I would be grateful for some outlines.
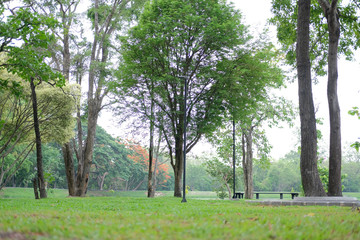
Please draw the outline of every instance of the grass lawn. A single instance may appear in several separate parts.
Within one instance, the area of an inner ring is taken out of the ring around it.
[[[187,203],[181,203],[181,199],[168,196],[159,197],[152,199],[145,198],[145,192],[139,192],[140,196],[121,196],[121,192],[116,196],[102,197],[68,198],[65,191],[56,190],[48,199],[34,200],[30,190],[26,189],[8,189],[0,192],[0,239],[161,239],[360,239],[360,214],[359,210],[346,207],[304,207],[298,206],[276,207],[264,206],[246,203],[242,200],[237,201],[219,200],[202,200],[189,197]],[[16,193],[18,194],[13,198],[9,198]]]

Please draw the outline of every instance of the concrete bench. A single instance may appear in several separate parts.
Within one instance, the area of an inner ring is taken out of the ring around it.
[[[286,194],[290,194],[292,199],[294,199],[294,197],[298,197],[299,195],[299,193],[293,192],[275,192],[277,193],[273,192],[254,192],[254,193],[256,197],[256,199],[259,199],[259,195],[262,194],[280,194],[280,199],[283,199],[283,195]]]

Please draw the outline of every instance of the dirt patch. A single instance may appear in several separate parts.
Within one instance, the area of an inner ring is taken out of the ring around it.
[[[2,240],[6,240],[10,239],[15,240],[25,240],[32,239],[32,238],[22,233],[16,232],[0,232],[0,239]]]
[[[161,192],[155,192],[155,197],[164,196],[165,196],[165,194]]]
[[[46,237],[47,235],[43,233],[28,233],[12,232],[0,232],[0,240],[29,240],[36,239],[40,236],[42,237]]]

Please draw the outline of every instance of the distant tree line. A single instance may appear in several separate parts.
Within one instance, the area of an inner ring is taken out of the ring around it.
[[[96,134],[93,161],[91,168],[91,176],[89,184],[89,189],[94,190],[140,190],[146,187],[147,170],[149,157],[146,149],[137,143],[129,140],[123,140],[114,138],[98,125]],[[64,163],[62,159],[61,145],[54,143],[43,144],[43,164],[45,180],[47,184],[47,188],[67,188],[67,183]],[[36,160],[36,153],[32,152],[5,186],[32,187],[32,180],[35,176]],[[169,166],[162,162],[158,162],[156,172],[158,190],[169,189],[169,184],[173,183],[169,174]],[[6,166],[12,162],[21,149],[19,148],[4,159],[4,165]],[[5,173],[5,180],[7,176]],[[86,131],[86,125],[84,131]]]
[[[146,149],[137,144],[132,143],[120,144],[102,128],[98,126],[94,157],[94,163],[91,170],[92,174],[89,185],[89,190],[147,190],[147,166],[148,157]],[[300,170],[300,154],[296,151],[291,151],[279,160],[266,163],[255,162],[253,170],[254,182],[254,191],[291,191],[302,192]],[[190,191],[221,191],[220,182],[214,177],[209,174],[205,163],[210,160],[208,156],[202,156],[198,157],[190,156],[187,168],[187,185]],[[48,188],[67,188],[64,165],[63,161],[59,161],[62,156],[60,145],[54,143],[44,144],[43,153],[45,178],[48,183]],[[344,155],[343,162],[343,174],[345,177],[342,182],[344,192],[360,192],[360,154],[353,149],[347,149]],[[31,187],[31,180],[34,176],[35,160],[36,156],[33,152],[22,166],[7,184],[6,187]],[[172,171],[169,171],[169,164],[167,160],[159,169],[157,190],[166,191],[173,191],[174,183],[174,176]],[[236,191],[244,191],[243,178],[241,168],[238,168],[236,186]],[[326,168],[328,163],[325,159],[321,164],[320,168]],[[168,157],[164,155],[160,157],[162,162]],[[230,178],[229,184],[232,184],[232,174]],[[131,148],[126,147],[131,144]],[[227,167],[232,172],[230,166]]]

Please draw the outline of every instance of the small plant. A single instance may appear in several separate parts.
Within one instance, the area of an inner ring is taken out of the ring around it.
[[[190,189],[190,186],[186,185],[185,189],[185,193],[188,194]]]
[[[52,173],[44,172],[44,179],[47,184],[47,193],[52,194],[54,193],[53,189],[50,188],[50,186],[55,180],[54,175],[53,177]]]
[[[229,196],[225,188],[223,187],[221,187],[215,190],[217,195],[220,199],[224,199],[229,197]]]

